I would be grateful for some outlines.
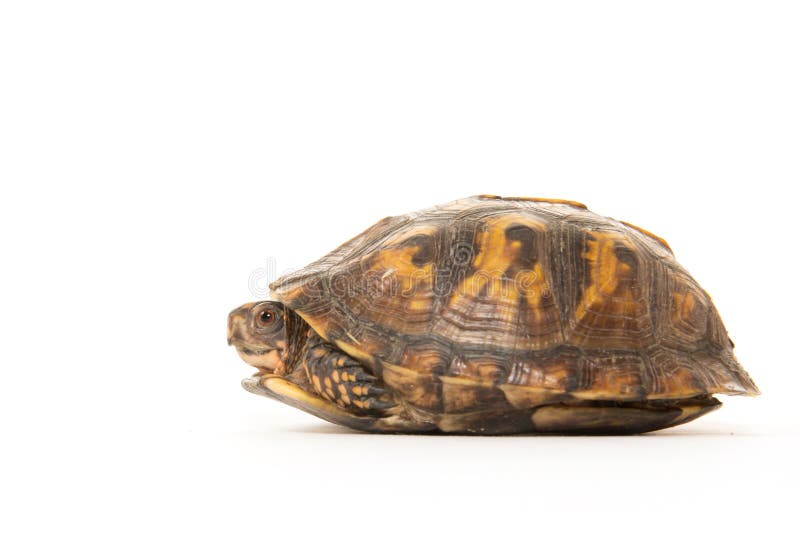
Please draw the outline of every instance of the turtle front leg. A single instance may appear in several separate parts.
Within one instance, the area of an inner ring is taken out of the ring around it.
[[[388,390],[380,386],[377,378],[368,372],[363,365],[315,334],[308,338],[304,359],[304,365],[308,378],[316,391],[324,398],[356,414],[382,415],[387,410],[396,405]]]

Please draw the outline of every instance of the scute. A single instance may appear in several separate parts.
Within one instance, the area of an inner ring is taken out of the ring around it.
[[[421,409],[468,414],[476,402],[500,401],[516,408],[527,404],[589,400],[626,401],[687,398],[715,393],[755,394],[759,391],[734,357],[730,340],[708,295],[675,260],[666,242],[643,229],[589,212],[581,203],[550,199],[505,198],[481,195],[402,216],[386,218],[302,270],[283,277],[271,285],[273,296],[300,314],[320,335],[385,375],[387,383]]]

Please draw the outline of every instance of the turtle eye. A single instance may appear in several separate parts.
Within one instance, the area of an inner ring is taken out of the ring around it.
[[[268,309],[264,309],[258,313],[256,318],[257,324],[261,327],[268,327],[274,324],[277,318],[275,311]]]

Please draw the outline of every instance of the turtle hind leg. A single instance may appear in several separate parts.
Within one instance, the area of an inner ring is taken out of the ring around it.
[[[594,401],[572,404],[558,404],[542,406],[534,410],[531,418],[536,432],[571,434],[599,434],[604,435],[627,434],[637,434],[662,429],[686,423],[720,407],[721,403],[713,397],[699,397],[680,401],[654,401],[638,403],[625,403]]]
[[[304,366],[309,380],[318,394],[327,400],[355,414],[382,415],[396,406],[391,394],[363,365],[318,336],[310,336],[307,343],[304,358]]]

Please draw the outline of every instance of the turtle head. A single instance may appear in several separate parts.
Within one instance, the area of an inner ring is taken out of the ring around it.
[[[227,336],[229,345],[235,346],[240,357],[247,363],[258,368],[260,372],[283,374],[286,370],[287,348],[287,310],[280,302],[270,301],[263,301],[245,304],[234,310],[228,316]]]

